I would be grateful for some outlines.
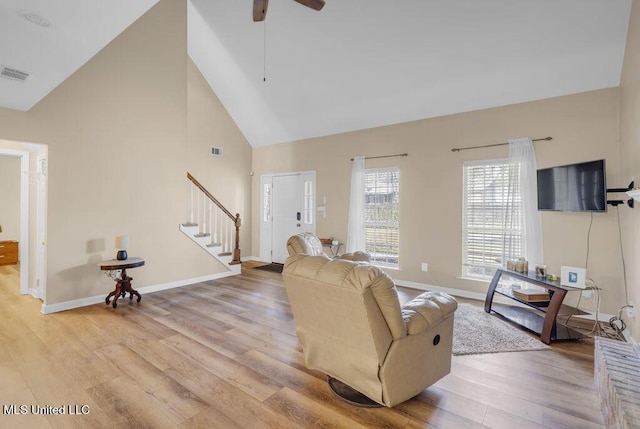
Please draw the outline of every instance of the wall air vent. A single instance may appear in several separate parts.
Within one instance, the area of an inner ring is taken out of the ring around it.
[[[217,147],[211,147],[211,155],[213,156],[222,157],[223,155],[223,148]]]
[[[0,77],[16,81],[24,81],[30,76],[29,73],[14,69],[6,66],[0,65]]]

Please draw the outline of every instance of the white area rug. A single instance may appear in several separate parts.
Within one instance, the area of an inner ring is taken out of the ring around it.
[[[497,316],[486,313],[483,308],[464,303],[460,303],[455,313],[454,321],[453,354],[454,355],[523,351],[551,349],[536,338],[502,320]]]

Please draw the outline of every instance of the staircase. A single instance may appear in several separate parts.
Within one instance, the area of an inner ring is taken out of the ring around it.
[[[241,223],[239,214],[234,215],[227,209],[188,172],[187,177],[190,182],[190,221],[179,225],[180,230],[204,250],[223,264],[231,271],[240,274],[239,230]]]

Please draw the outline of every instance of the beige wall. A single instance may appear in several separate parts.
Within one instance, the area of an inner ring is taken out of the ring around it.
[[[609,184],[615,185],[619,183],[618,130],[619,104],[618,89],[614,88],[569,96],[443,117],[254,149],[253,164],[253,219],[259,219],[259,175],[294,171],[317,170],[317,200],[327,197],[327,218],[318,217],[317,235],[346,239],[351,156],[358,155],[374,156],[408,152],[409,157],[367,161],[367,167],[399,166],[401,175],[400,238],[400,271],[388,271],[396,279],[465,290],[485,294],[487,283],[460,279],[462,243],[462,164],[465,160],[502,158],[508,156],[506,146],[453,153],[450,148],[505,142],[508,138],[527,136],[532,138],[552,136],[554,141],[535,143],[539,168],[595,159],[606,158]],[[621,298],[616,217],[615,210],[604,214],[594,214],[589,265],[589,275],[603,287],[603,309],[611,311],[617,308]],[[561,265],[584,266],[589,213],[543,213],[545,261],[551,273],[559,273]],[[253,255],[259,255],[259,221],[253,224]],[[429,262],[429,273],[420,272],[420,262]]]
[[[114,284],[96,268],[96,261],[115,257],[114,236],[128,234],[131,242],[129,255],[146,257],[147,265],[132,272],[135,288],[188,279],[218,272],[220,268],[207,254],[178,231],[178,224],[187,220],[189,187],[185,176],[189,166],[187,156],[188,73],[186,17],[186,2],[182,0],[161,0],[160,2],[31,110],[27,113],[0,109],[0,138],[49,144],[48,246],[46,303],[50,304],[109,293]]]
[[[21,176],[21,158],[19,157],[0,155],[0,225],[2,228],[0,235],[0,240],[9,240],[20,241],[20,198]]]
[[[621,106],[620,131],[620,160],[622,184],[626,185],[634,177],[636,186],[640,186],[640,72],[640,4],[634,0],[631,14],[620,89]],[[632,303],[636,306],[635,312],[637,316],[640,296],[640,270],[638,266],[640,259],[640,204],[636,203],[635,209],[621,208],[620,213],[622,224],[623,238],[622,242],[626,264],[626,276],[628,292],[628,303]],[[630,326],[632,334],[637,341],[640,336],[640,319],[636,316],[635,320],[625,317]],[[621,305],[625,303],[623,299]]]
[[[239,213],[241,217],[240,240],[241,256],[250,256],[251,244],[251,172],[252,149],[249,144],[193,62],[189,59],[188,66],[188,161],[190,173],[200,182],[233,214]],[[223,148],[223,157],[215,157],[209,154],[212,146]]]

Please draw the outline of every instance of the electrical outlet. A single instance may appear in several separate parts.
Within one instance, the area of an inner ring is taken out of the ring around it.
[[[428,263],[424,262],[421,265],[421,270],[424,272],[428,272]]]

